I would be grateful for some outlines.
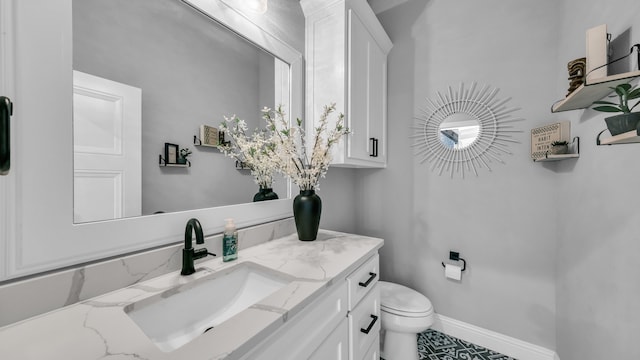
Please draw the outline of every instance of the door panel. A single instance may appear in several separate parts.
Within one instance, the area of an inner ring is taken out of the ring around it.
[[[140,216],[142,208],[141,197],[141,89],[74,70],[73,118],[74,136],[74,223],[114,219],[122,217]]]

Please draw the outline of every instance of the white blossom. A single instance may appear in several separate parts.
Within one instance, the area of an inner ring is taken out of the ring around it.
[[[270,150],[277,170],[289,178],[302,190],[312,190],[318,188],[320,179],[325,176],[332,158],[330,150],[348,130],[344,125],[344,117],[342,113],[338,115],[334,128],[328,130],[328,117],[335,110],[336,104],[325,106],[314,133],[313,142],[309,144],[306,138],[307,134],[303,128],[301,119],[296,119],[295,124],[290,125],[286,120],[285,114],[281,106],[274,110],[265,107],[262,111],[263,117],[267,122],[267,129],[269,133]],[[307,146],[312,144],[310,159],[307,153]]]
[[[256,183],[262,188],[272,188],[273,178],[273,173],[277,168],[276,159],[271,155],[273,146],[266,131],[256,129],[250,137],[246,133],[248,129],[246,122],[233,115],[231,118],[225,117],[219,128],[230,138],[230,143],[217,146],[224,154],[245,164],[250,170]]]

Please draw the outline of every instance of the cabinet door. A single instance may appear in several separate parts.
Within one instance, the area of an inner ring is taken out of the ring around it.
[[[380,357],[380,352],[379,335],[378,335],[371,345],[371,346],[367,352],[362,358],[357,360],[380,360],[381,356]]]
[[[326,359],[344,360],[348,360],[348,325],[346,317],[338,326],[322,343],[309,358],[309,360],[328,360]]]
[[[348,83],[348,108],[347,119],[350,132],[348,139],[347,157],[357,159],[368,161],[370,148],[368,139],[370,137],[368,124],[369,110],[368,83],[369,65],[369,49],[371,45],[371,38],[366,28],[356,13],[352,9],[348,9],[348,17],[349,31],[348,36],[349,52],[348,57],[349,61],[348,68],[349,72]]]
[[[244,360],[295,360],[306,359],[324,344],[324,340],[329,338],[339,324],[344,321],[347,310],[347,283],[345,281],[331,289],[328,294],[322,294],[319,298],[286,322],[282,328],[258,345],[248,354],[240,359]],[[332,359],[331,356],[324,359]]]
[[[386,164],[386,132],[387,100],[386,92],[387,82],[387,56],[375,41],[371,41],[369,51],[369,69],[368,79],[369,83],[368,90],[369,100],[368,105],[369,109],[368,126],[369,130],[368,145],[376,148],[370,149],[370,153],[376,156],[370,156],[369,160],[381,164]],[[371,139],[376,139],[374,143]]]
[[[379,337],[381,318],[380,320],[379,287],[377,284],[362,301],[358,304],[354,310],[349,313],[348,317],[349,321],[350,347],[350,359],[362,359],[368,351],[370,347]]]
[[[351,131],[348,140],[347,157],[351,159],[384,164],[385,160],[384,142],[385,132],[384,120],[386,120],[386,55],[377,43],[355,11],[349,8],[348,13],[349,32],[348,37],[349,48],[348,109],[348,126]]]

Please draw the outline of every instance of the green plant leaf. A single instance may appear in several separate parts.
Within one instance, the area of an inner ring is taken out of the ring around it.
[[[624,83],[616,86],[614,89],[620,96],[622,96],[621,93],[626,94],[627,94],[632,87],[631,84],[625,83]]]
[[[637,88],[630,92],[628,96],[628,100],[639,98],[640,98],[640,88]]]
[[[622,110],[617,107],[611,106],[597,106],[599,107],[594,107],[593,110],[604,112],[622,112]]]

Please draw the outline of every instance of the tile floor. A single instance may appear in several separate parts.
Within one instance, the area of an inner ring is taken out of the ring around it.
[[[453,360],[457,359],[482,360],[516,360],[516,359],[476,345],[447,335],[430,329],[418,335],[418,342],[419,358],[429,360]]]
[[[418,335],[418,351],[420,360],[518,360],[513,358],[459,339],[447,335],[431,329],[430,329]]]

